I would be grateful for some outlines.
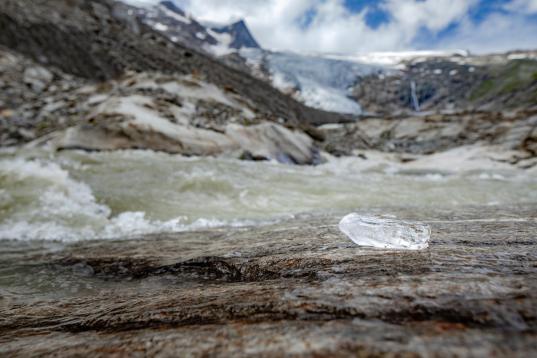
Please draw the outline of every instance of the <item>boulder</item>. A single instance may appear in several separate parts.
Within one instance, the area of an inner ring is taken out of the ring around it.
[[[24,83],[31,87],[33,91],[38,92],[42,92],[52,81],[54,77],[53,73],[43,67],[39,66],[30,67],[25,70],[23,75]]]
[[[226,133],[229,137],[240,145],[241,149],[250,155],[254,158],[269,160],[276,160],[282,163],[295,164],[317,164],[319,159],[317,150],[314,146],[313,140],[306,134],[296,130],[292,131],[278,124],[269,122],[265,122],[257,125],[247,127],[234,124],[227,125]]]
[[[80,149],[92,151],[100,151],[126,149],[147,149],[191,156],[240,156],[244,159],[273,160],[287,164],[315,164],[319,161],[318,153],[311,138],[301,132],[289,130],[282,126],[274,123],[264,123],[252,126],[229,125],[225,134],[213,131],[190,126],[163,122],[161,126],[141,123],[134,120],[127,120],[121,123],[99,124],[88,124],[72,127],[52,139],[52,144],[57,150]]]

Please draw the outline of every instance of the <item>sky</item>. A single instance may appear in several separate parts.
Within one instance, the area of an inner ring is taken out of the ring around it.
[[[227,23],[243,18],[256,39],[265,49],[305,52],[315,52],[353,54],[382,51],[433,50],[468,50],[473,53],[488,53],[519,49],[537,49],[537,0],[322,0],[173,0],[196,19],[204,21]],[[158,0],[130,0],[137,2],[154,3]]]

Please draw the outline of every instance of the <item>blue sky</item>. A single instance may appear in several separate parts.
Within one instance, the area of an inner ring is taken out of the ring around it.
[[[381,24],[389,22],[390,18],[390,13],[386,11],[382,8],[383,1],[375,0],[345,0],[344,3],[349,10],[353,12],[368,10],[367,22],[369,26],[376,28]],[[491,14],[498,12],[506,14],[510,12],[505,9],[514,1],[510,0],[481,0],[468,11],[468,14],[472,21],[476,22],[480,22],[486,19]],[[534,15],[532,19],[536,20],[537,19]],[[528,2],[529,5],[532,2]]]
[[[378,28],[381,24],[389,22],[390,14],[381,7],[382,1],[366,0],[346,0],[345,5],[349,10],[353,12],[357,12],[367,10],[367,14],[366,19],[368,25],[373,28]]]
[[[462,49],[477,53],[497,52],[518,49],[537,49],[537,0],[308,0],[175,0],[177,4],[189,12],[196,18],[213,22],[229,22],[243,17],[259,42],[266,48],[282,50],[352,54],[375,51],[436,50],[447,50]],[[157,0],[130,0],[152,2]]]

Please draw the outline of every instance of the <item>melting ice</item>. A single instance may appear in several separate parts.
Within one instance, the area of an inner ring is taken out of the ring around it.
[[[428,247],[431,233],[430,226],[423,224],[371,216],[361,216],[355,213],[351,213],[343,218],[339,224],[340,230],[344,233],[354,242],[358,245],[380,248],[391,249],[420,250]]]

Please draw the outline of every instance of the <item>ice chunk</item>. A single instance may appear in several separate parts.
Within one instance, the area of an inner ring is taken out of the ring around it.
[[[362,216],[356,213],[351,213],[343,218],[339,224],[339,229],[358,245],[390,249],[420,250],[428,247],[431,231],[429,226],[421,223],[403,221],[381,217],[369,216]]]

